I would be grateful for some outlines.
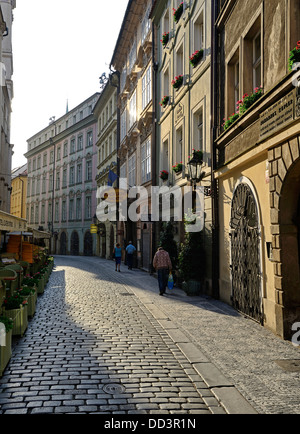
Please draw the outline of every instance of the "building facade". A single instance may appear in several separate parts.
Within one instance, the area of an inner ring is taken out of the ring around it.
[[[125,180],[120,187],[124,189],[130,189],[133,196],[128,201],[128,207],[118,223],[117,239],[124,248],[130,240],[136,246],[137,250],[136,260],[134,265],[150,271],[153,255],[152,247],[153,233],[153,226],[148,219],[151,207],[150,190],[155,178],[154,172],[155,164],[154,106],[153,105],[152,26],[149,17],[153,1],[147,0],[141,2],[129,0],[117,42],[112,56],[111,67],[120,74],[120,86],[118,98],[120,113],[120,145],[118,151],[120,170],[120,179]],[[146,194],[140,201],[135,213],[135,219],[127,218],[127,211],[136,199],[134,187],[145,188]]]
[[[12,171],[12,179],[11,183],[12,191],[11,196],[10,213],[25,220],[26,217],[26,209],[27,187],[27,164],[13,170]]]
[[[157,182],[159,186],[179,187],[183,193],[185,187],[192,186],[189,177],[188,164],[193,155],[193,150],[202,152],[203,158],[202,170],[205,174],[200,184],[206,188],[205,192],[210,192],[212,167],[211,143],[211,85],[212,81],[211,70],[212,52],[211,35],[212,29],[211,22],[213,1],[198,1],[182,2],[178,0],[155,1],[151,15],[156,31],[155,39],[156,43],[155,57],[156,71],[156,116],[157,120],[156,131],[157,152],[156,157],[156,170]],[[204,240],[206,269],[205,274],[205,289],[210,294],[212,290],[212,198],[210,193],[205,198]],[[179,244],[184,240],[185,230],[182,213],[181,221],[173,220],[175,239]],[[203,257],[198,261],[204,261]]]
[[[0,79],[1,83],[0,92],[0,107],[1,105],[0,116],[1,133],[0,140],[0,210],[9,213],[10,209],[11,181],[11,166],[13,151],[13,146],[10,142],[11,114],[12,109],[11,104],[13,97],[13,81],[12,83],[13,67],[12,36],[13,10],[16,6],[15,0],[10,0],[6,1],[0,1],[0,5],[1,9],[0,14]]]
[[[96,147],[97,129],[97,123],[92,112],[100,94],[96,93],[75,108],[56,120],[52,119],[49,125],[28,140],[28,151],[25,155],[28,162],[27,215],[28,224],[35,229],[48,230],[52,233],[51,253],[78,255],[94,255],[96,250],[96,242],[95,235],[90,233],[90,229],[96,209],[96,181],[97,151]]]
[[[94,108],[94,115],[97,120],[98,132],[96,144],[97,150],[97,174],[96,178],[97,184],[97,189],[103,187],[110,185],[117,188],[118,166],[117,150],[118,138],[118,112],[117,101],[118,77],[110,76]],[[116,221],[111,221],[107,219],[106,221],[96,221],[97,225],[97,255],[107,259],[111,259],[116,241],[117,229]]]
[[[300,256],[299,252],[300,238],[300,156],[299,152],[300,138],[300,97],[296,70],[289,66],[290,55],[296,59],[296,46],[299,39],[300,5],[298,0],[275,0],[271,2],[258,1],[229,0],[219,2],[219,13],[215,24],[219,43],[216,49],[219,66],[216,79],[218,85],[216,103],[218,137],[215,142],[217,157],[217,167],[215,177],[218,183],[219,203],[219,284],[220,298],[234,306],[237,310],[259,322],[283,338],[291,337],[293,324],[300,320]]]

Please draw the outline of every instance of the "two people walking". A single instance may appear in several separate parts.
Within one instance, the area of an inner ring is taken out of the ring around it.
[[[133,255],[136,250],[131,241],[130,240],[127,247],[126,246],[127,261],[128,269],[132,271],[133,263]],[[122,254],[122,249],[119,243],[117,243],[114,249],[114,253],[115,263],[116,266],[115,271],[119,271],[120,273],[120,269]]]

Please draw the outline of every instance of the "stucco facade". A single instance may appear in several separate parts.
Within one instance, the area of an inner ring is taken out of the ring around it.
[[[10,212],[11,214],[24,219],[26,218],[26,209],[27,187],[27,163],[21,167],[17,168],[12,171],[12,180],[11,184],[12,190],[11,197]]]
[[[52,235],[51,245],[52,253],[78,255],[93,255],[96,251],[96,235],[89,232],[96,209],[96,189],[97,151],[96,147],[97,129],[97,123],[92,112],[99,95],[96,93],[60,118],[51,122],[48,127],[36,134],[28,140],[28,151],[25,155],[28,161],[27,214],[27,219],[30,226],[36,229],[49,230]]]
[[[300,171],[299,154],[299,131],[300,127],[299,90],[295,87],[294,74],[288,68],[289,53],[296,46],[297,22],[299,23],[300,6],[298,1],[275,0],[271,2],[237,0],[224,3],[216,23],[220,44],[218,48],[220,67],[218,73],[218,123],[219,133],[215,144],[218,157],[218,167],[215,173],[219,188],[219,256],[220,260],[219,281],[220,298],[233,305],[240,311],[258,321],[283,338],[290,338],[293,323],[300,320],[299,269],[299,175]],[[235,103],[240,100],[239,107],[248,96],[260,93],[260,97],[227,128],[221,126],[236,110]],[[244,253],[251,252],[251,256]]]

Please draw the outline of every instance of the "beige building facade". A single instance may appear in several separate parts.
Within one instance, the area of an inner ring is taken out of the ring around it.
[[[217,50],[219,67],[217,78],[219,96],[215,104],[219,107],[217,123],[219,133],[215,143],[218,165],[214,175],[218,183],[219,213],[219,292],[221,300],[233,305],[237,310],[259,322],[283,338],[290,338],[293,326],[300,318],[300,257],[299,253],[300,231],[300,160],[299,156],[300,106],[300,95],[295,76],[296,72],[289,69],[289,54],[296,46],[299,39],[300,5],[298,1],[275,0],[271,2],[238,0],[219,3],[219,13],[216,26],[220,43]]]
[[[11,185],[12,189],[10,209],[11,214],[24,219],[26,218],[26,209],[27,187],[27,164],[13,170],[12,173],[12,178]]]
[[[205,258],[199,258],[199,263],[205,260],[206,265],[205,280],[205,291],[210,294],[212,290],[212,215],[211,172],[212,162],[211,145],[212,141],[211,130],[211,64],[212,58],[211,29],[212,6],[214,2],[206,1],[197,1],[183,2],[175,0],[156,1],[152,13],[152,18],[156,29],[157,93],[157,152],[156,157],[158,185],[173,187],[179,186],[182,190],[190,185],[188,164],[193,155],[193,150],[203,152],[203,164],[201,169],[205,174],[203,180],[196,185],[206,187],[204,218],[204,230]],[[179,222],[174,220],[173,224],[175,235],[175,240],[179,243],[183,241],[185,233],[183,221]],[[167,180],[162,180],[160,174],[164,171],[168,173]],[[174,82],[178,76],[181,83],[178,87]],[[176,167],[180,169],[175,171]]]

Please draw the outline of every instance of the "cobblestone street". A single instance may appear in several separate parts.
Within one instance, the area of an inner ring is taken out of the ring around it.
[[[169,290],[164,298],[158,295],[157,282],[153,277],[139,270],[130,271],[122,264],[120,273],[114,272],[114,262],[96,258],[56,256],[55,266],[44,294],[39,296],[36,313],[23,338],[14,338],[13,357],[0,382],[0,414],[80,413],[133,414],[215,414],[238,413],[300,413],[299,388],[299,370],[292,372],[280,366],[281,360],[299,360],[299,349],[277,338],[254,322],[239,315],[227,305],[204,297],[188,297],[179,289]]]

